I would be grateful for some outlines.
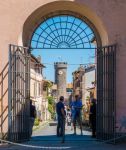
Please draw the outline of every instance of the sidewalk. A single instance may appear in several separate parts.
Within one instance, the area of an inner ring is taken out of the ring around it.
[[[47,125],[48,127],[49,121],[45,121],[43,122],[39,122],[41,123],[37,126],[33,126],[33,133],[37,131],[38,130],[45,128]],[[9,149],[7,148],[11,149],[9,147],[13,146],[7,143],[1,142],[0,145],[0,150]]]
[[[103,142],[98,142],[96,139],[92,138],[91,137],[91,133],[88,131],[83,131],[83,136],[80,135],[80,131],[81,130],[77,129],[77,135],[73,135],[73,131],[69,128],[65,130],[66,132],[65,139],[65,143],[63,144],[61,144],[61,137],[57,137],[56,134],[56,125],[51,123],[51,127],[49,122],[48,124],[43,124],[37,129],[33,131],[33,133],[32,137],[29,142],[28,140],[27,142],[21,143],[23,145],[11,145],[4,147],[5,148],[0,147],[0,150],[35,150],[42,149],[47,150],[45,149],[52,150],[62,149],[75,150],[126,150],[126,143],[120,143],[116,145],[108,144],[107,144]]]
[[[46,126],[49,124],[49,121],[42,121],[44,122],[39,122],[41,123],[37,126],[33,126],[33,132],[38,129]]]

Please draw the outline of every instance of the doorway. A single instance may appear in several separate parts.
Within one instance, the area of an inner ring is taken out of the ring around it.
[[[17,135],[23,132],[23,128],[21,128],[20,132],[17,132],[19,128],[19,121],[14,121],[13,125],[14,116],[18,116],[16,112],[25,107],[24,106],[23,102],[18,110],[16,106],[18,102],[18,94],[21,102],[23,97],[21,90],[18,86],[19,78],[23,81],[21,74],[24,73],[27,81],[27,83],[25,82],[23,86],[23,90],[29,89],[30,82],[29,84],[30,76],[29,78],[30,69],[29,65],[28,58],[30,58],[31,52],[42,50],[88,50],[86,51],[93,50],[94,52],[94,64],[96,64],[96,79],[97,101],[97,138],[101,140],[107,140],[115,138],[115,119],[116,91],[115,86],[116,88],[116,45],[107,46],[102,48],[100,37],[96,29],[90,21],[85,17],[73,12],[67,11],[62,11],[49,14],[42,19],[42,21],[39,25],[34,31],[30,40],[29,48],[25,52],[24,50],[25,48],[21,48],[17,46],[10,46],[10,61],[9,66],[10,64],[9,85],[10,85],[9,90],[9,100],[10,106],[9,104],[10,109],[9,110],[13,113],[9,115],[9,135],[13,135],[16,131]],[[19,71],[14,67],[21,68],[22,67],[18,67],[22,62],[24,67],[23,71]],[[24,120],[23,116],[24,114],[24,110],[21,114],[20,120],[23,126]],[[24,99],[26,103],[30,96],[28,91],[28,95]],[[23,64],[21,57],[24,57],[25,62]],[[21,135],[19,138],[21,140],[25,138]],[[11,140],[15,139],[15,137],[11,138],[10,136]],[[16,100],[14,105],[14,99]],[[86,65],[84,64],[80,63],[82,65]],[[14,127],[12,130],[12,125]],[[27,132],[27,127],[25,131]],[[22,50],[23,49],[23,53]]]

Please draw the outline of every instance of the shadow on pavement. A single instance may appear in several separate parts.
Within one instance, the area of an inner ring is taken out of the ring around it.
[[[90,137],[92,136],[88,135],[81,135],[83,136],[79,135],[68,134],[66,135],[65,136],[65,141],[95,141],[97,140]],[[58,137],[55,135],[45,135],[47,136],[43,135],[45,136],[34,136],[29,140],[34,141],[57,141],[61,140],[62,137]]]

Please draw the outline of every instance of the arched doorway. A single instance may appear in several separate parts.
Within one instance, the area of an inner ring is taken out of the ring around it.
[[[36,49],[52,49],[56,48],[63,49],[63,48],[68,49],[79,49],[79,48],[83,49],[87,49],[92,48],[97,49],[97,96],[98,102],[97,107],[98,105],[97,118],[97,137],[100,139],[108,139],[112,138],[115,134],[115,122],[114,124],[115,119],[113,114],[115,114],[115,74],[114,76],[115,68],[115,46],[102,47],[107,41],[107,35],[102,27],[99,21],[96,16],[96,20],[98,20],[99,26],[95,27],[95,21],[88,19],[86,15],[83,14],[79,11],[84,8],[80,6],[72,10],[77,4],[69,1],[67,6],[64,5],[67,2],[57,2],[44,6],[43,11],[45,7],[46,13],[40,17],[42,12],[40,14],[40,8],[27,19],[24,25],[23,38],[23,45],[31,48],[31,50]],[[97,44],[93,48],[91,41],[94,38]],[[53,9],[54,5],[57,7],[50,14],[48,8]],[[73,24],[68,26],[60,25],[64,23],[64,22],[68,24]],[[62,7],[62,3],[64,7],[60,11],[58,6]],[[108,99],[112,99],[111,103],[109,103]],[[70,11],[64,9],[68,7]],[[33,22],[37,22],[38,23],[29,24]],[[88,33],[86,33],[86,29],[88,29]],[[82,37],[80,33],[84,33]],[[40,15],[36,16],[36,14],[37,13]],[[49,24],[50,21],[53,24]],[[112,127],[108,129],[108,126]],[[42,28],[40,29],[41,24]],[[60,28],[59,30],[58,25]],[[79,31],[76,30],[81,30]],[[111,88],[111,93],[110,91]]]

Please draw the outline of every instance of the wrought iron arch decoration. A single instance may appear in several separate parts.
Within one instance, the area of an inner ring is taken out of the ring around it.
[[[59,12],[59,15],[51,15],[44,19],[34,31],[32,35],[30,45],[32,49],[86,49],[90,48],[92,49],[96,47],[96,45],[94,45],[92,41],[96,40],[96,44],[97,43],[97,39],[95,34],[91,27],[80,17],[69,13],[68,15],[67,13],[61,14]]]

